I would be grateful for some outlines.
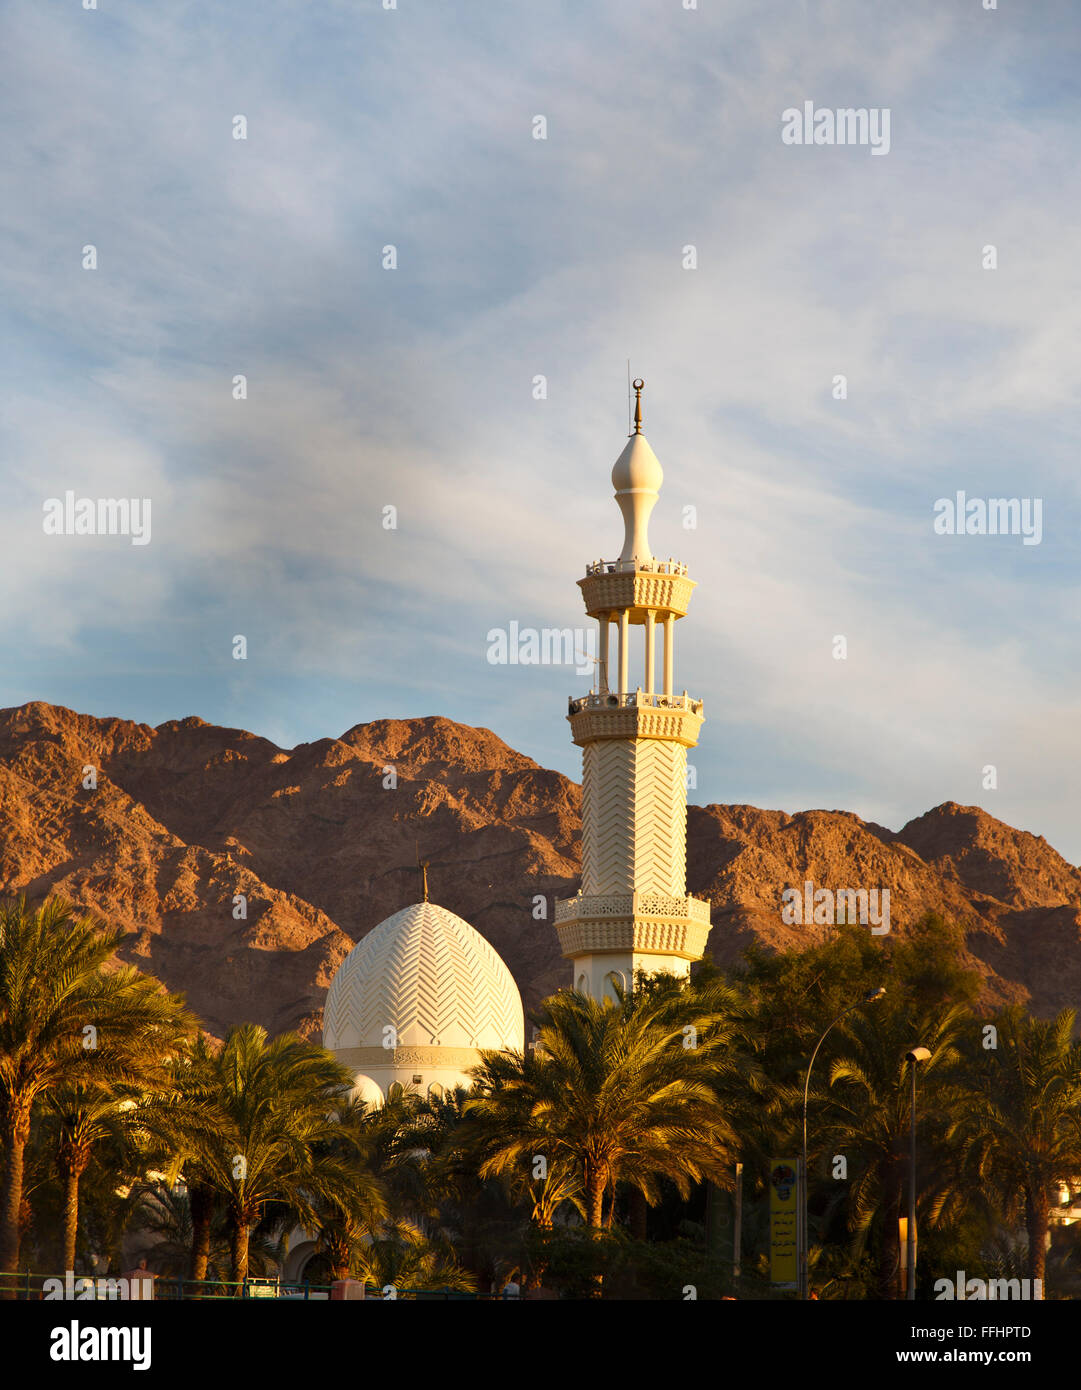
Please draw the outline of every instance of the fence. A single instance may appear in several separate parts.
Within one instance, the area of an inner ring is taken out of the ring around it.
[[[154,1278],[154,1301],[219,1301],[227,1299],[276,1299],[290,1301],[329,1301],[332,1286],[306,1283],[293,1283],[269,1278],[250,1278],[242,1281],[208,1280],[197,1281],[178,1277],[160,1276]],[[126,1282],[120,1294],[120,1277],[78,1275],[68,1282],[62,1277],[23,1272],[0,1272],[0,1291],[15,1295],[17,1301],[43,1301],[47,1294],[60,1299],[72,1297],[80,1301],[126,1301]],[[514,1301],[510,1295],[489,1294],[443,1288],[439,1289],[396,1289],[393,1296],[395,1301]],[[366,1301],[391,1301],[380,1287],[366,1286]]]

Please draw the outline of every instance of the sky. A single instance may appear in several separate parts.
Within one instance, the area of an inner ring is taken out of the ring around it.
[[[434,715],[489,728],[522,753],[578,779],[565,702],[590,688],[583,666],[491,664],[492,630],[589,626],[576,584],[588,561],[618,555],[623,534],[609,473],[628,436],[627,368],[645,380],[645,430],[666,474],[649,532],[656,554],[684,560],[699,587],[675,634],[676,686],[705,701],[691,801],[850,811],[894,829],[946,799],[981,807],[1081,862],[1079,674],[1081,642],[1081,471],[1078,465],[1081,184],[1076,177],[1081,11],[1072,0],[918,0],[902,5],[846,0],[457,0],[242,0],[230,3],[20,0],[5,5],[0,283],[4,401],[0,429],[0,707],[40,700],[152,724],[190,715],[258,733],[287,748],[376,719]],[[935,502],[956,497],[1040,499],[1041,537],[936,533]],[[49,500],[150,499],[150,537],[46,533]],[[886,145],[785,142],[785,111],[889,111]]]

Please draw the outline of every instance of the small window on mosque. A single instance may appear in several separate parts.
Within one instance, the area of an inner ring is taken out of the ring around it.
[[[387,1095],[388,1099],[396,1099],[400,1097],[404,1094],[404,1089],[401,1083],[393,1082],[388,1086]]]
[[[428,1088],[428,1095],[430,1099],[437,1101],[443,1099],[444,1090],[443,1086],[437,1082],[433,1082]]]
[[[422,1074],[414,1074],[412,1077],[412,1083],[419,1086],[422,1082]]]
[[[577,987],[578,992],[585,994],[588,994],[588,981],[586,976],[583,972],[578,978]]]

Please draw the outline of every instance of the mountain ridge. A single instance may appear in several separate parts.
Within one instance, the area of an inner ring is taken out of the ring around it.
[[[341,735],[283,749],[255,733],[213,725],[195,716],[151,726],[35,701],[0,711],[0,897],[24,893],[34,902],[56,892],[128,931],[119,955],[180,989],[214,1035],[245,1019],[317,1037],[326,987],[347,950],[382,919],[421,896],[416,851],[428,862],[432,897],[473,924],[505,958],[529,1006],[571,979],[553,927],[554,898],[573,896],[579,884],[580,786],[513,749],[494,733],[436,716],[353,725]],[[892,930],[902,931],[926,911],[939,911],[965,928],[967,959],[981,973],[985,1003],[1023,1002],[1044,1015],[1081,1000],[1081,873],[1039,836],[1010,827],[979,808],[947,800],[893,831],[845,811],[780,812],[745,805],[688,807],[688,891],[712,902],[711,956],[730,966],[752,940],[778,950],[819,942],[828,928],[784,924],[780,892],[810,880],[819,888],[889,887]],[[237,894],[245,897],[247,916],[237,916]]]

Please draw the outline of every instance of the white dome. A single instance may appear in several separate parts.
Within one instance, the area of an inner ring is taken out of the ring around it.
[[[382,1049],[388,1062],[402,1049],[418,1048],[522,1050],[525,1039],[521,998],[509,970],[492,946],[461,917],[435,904],[423,901],[397,912],[373,929],[343,960],[332,981],[324,1009],[323,1045],[334,1051]]]
[[[612,478],[616,499],[624,519],[625,537],[620,559],[645,561],[652,557],[647,534],[649,517],[658,499],[659,490],[663,481],[663,472],[654,452],[644,436],[638,433],[632,435],[613,467]]]

